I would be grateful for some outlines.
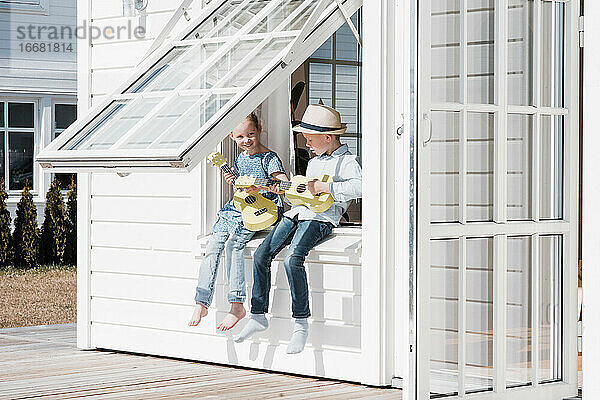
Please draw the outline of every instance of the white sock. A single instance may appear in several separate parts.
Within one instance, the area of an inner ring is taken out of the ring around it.
[[[304,348],[307,340],[308,334],[308,324],[306,318],[302,318],[300,319],[296,319],[294,326],[293,333],[287,348],[287,354],[296,354],[301,352]]]
[[[263,331],[267,329],[269,325],[268,321],[264,314],[252,314],[249,320],[239,334],[233,337],[233,340],[238,343],[240,343],[251,336],[255,333]]]

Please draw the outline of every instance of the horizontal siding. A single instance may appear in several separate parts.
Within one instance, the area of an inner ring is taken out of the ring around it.
[[[292,357],[285,353],[287,343],[253,340],[238,344],[230,340],[230,335],[209,336],[190,331],[165,330],[122,325],[96,323],[92,325],[91,334],[92,345],[96,347],[198,360],[286,372],[341,379],[360,382],[364,374],[361,365],[362,357],[361,353],[330,349],[322,349],[318,343],[309,343],[305,351]],[[321,332],[316,328],[312,330],[312,334],[316,339]],[[291,331],[291,326],[284,331]]]
[[[9,39],[0,41],[0,90],[11,91],[51,92],[60,93],[75,93],[77,86],[77,67],[76,63],[77,46],[75,37],[62,39],[48,39],[47,34],[42,33],[41,38],[37,40],[37,29],[54,27],[69,26],[75,29],[77,22],[77,0],[50,0],[48,15],[23,14],[18,12],[0,13],[0,36]],[[73,46],[71,52],[40,51],[36,52],[22,51],[21,44],[41,42],[60,43]],[[34,26],[36,30],[36,39],[19,39],[17,29],[20,25],[26,28],[30,25]]]

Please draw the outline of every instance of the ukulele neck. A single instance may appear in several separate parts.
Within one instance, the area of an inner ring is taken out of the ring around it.
[[[255,185],[264,187],[269,186],[276,184],[279,185],[282,190],[287,190],[291,188],[291,182],[272,179],[256,178],[255,181]]]

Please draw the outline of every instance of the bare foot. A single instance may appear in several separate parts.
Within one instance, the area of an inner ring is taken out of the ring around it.
[[[197,326],[203,317],[205,317],[208,313],[208,312],[207,308],[200,304],[197,304],[191,319],[190,320],[188,324],[190,326]]]
[[[221,323],[217,326],[217,330],[224,332],[233,328],[240,320],[244,318],[246,314],[246,310],[243,306],[243,303],[231,303],[231,308],[229,312],[225,317]]]

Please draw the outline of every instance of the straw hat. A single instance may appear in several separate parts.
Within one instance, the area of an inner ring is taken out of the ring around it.
[[[331,134],[340,135],[345,133],[347,128],[346,124],[342,124],[339,112],[332,108],[324,105],[315,104],[308,106],[299,124],[292,128],[294,132],[313,134]]]

